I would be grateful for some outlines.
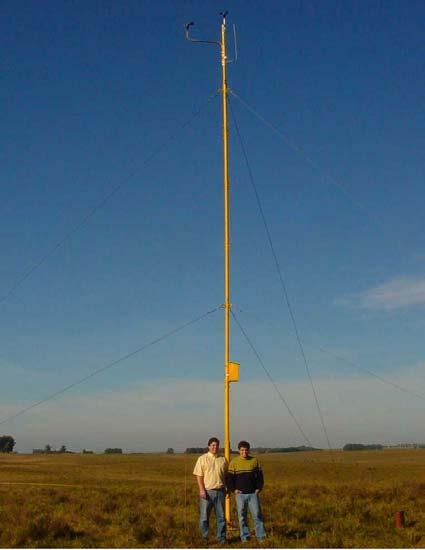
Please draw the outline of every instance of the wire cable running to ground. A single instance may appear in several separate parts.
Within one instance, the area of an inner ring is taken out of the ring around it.
[[[235,125],[236,131],[244,157],[246,164],[251,185],[252,186],[271,250],[277,272],[283,293],[284,300],[288,309],[299,348],[310,383],[316,406],[321,424],[327,443],[329,450],[332,449],[318,397],[313,380],[301,337],[296,320],[294,312],[289,296],[284,278],[271,236],[269,228],[254,179],[253,174],[242,138],[231,103],[229,101],[232,118]]]
[[[276,391],[280,399],[285,406],[288,412],[295,423],[302,436],[309,446],[313,447],[312,443],[304,431],[299,422],[292,411],[288,403],[283,395],[279,389],[277,385],[269,371],[266,367],[262,359],[251,340],[242,326],[239,320],[236,316],[233,310],[231,310],[232,316],[238,326],[240,330],[257,359]]]
[[[425,395],[420,394],[415,392],[396,383],[369,370],[338,354],[324,348],[320,346],[316,346],[316,349],[327,355],[339,360],[356,369],[364,372],[384,383],[389,385],[398,390],[406,393],[414,397],[425,401]]]
[[[309,164],[321,178],[328,182],[342,191],[351,202],[355,206],[365,212],[371,220],[385,229],[386,225],[381,218],[376,215],[376,212],[372,212],[367,206],[356,199],[350,194],[346,186],[329,173],[325,171],[316,163],[297,145],[284,133],[259,113],[238,95],[230,89],[229,93],[241,103],[245,109],[281,138]],[[406,320],[402,317],[398,317],[399,324],[402,324],[407,331],[416,336],[416,332]],[[363,369],[364,371],[377,378],[394,386],[391,382],[386,381],[373,373]],[[322,349],[325,354],[327,350]],[[399,389],[403,388],[400,385]],[[339,358],[344,361],[342,357]],[[409,392],[411,390],[405,390]]]
[[[245,109],[282,139],[284,140],[287,145],[300,155],[309,166],[326,182],[334,186],[344,193],[353,205],[365,212],[371,220],[386,229],[386,225],[381,218],[377,216],[376,212],[372,212],[365,204],[352,196],[346,185],[342,183],[331,174],[323,169],[305,153],[303,149],[296,144],[284,133],[259,113],[237,94],[231,90],[228,92],[243,105]]]
[[[221,307],[217,307],[167,332],[147,343],[119,358],[93,371],[84,377],[47,396],[39,401],[32,404],[11,415],[0,420],[0,425],[12,420],[45,403],[81,384],[99,374],[117,365],[156,344],[198,322],[219,310]]]
[[[410,395],[414,397],[425,401],[425,395],[417,393],[401,385],[396,383],[381,375],[376,374],[374,371],[365,368],[341,355],[340,355],[321,346],[306,345],[306,347],[311,350],[316,350],[346,364],[354,369],[364,372],[373,377],[381,382]],[[257,322],[261,323],[265,322],[252,312],[248,312],[250,316],[256,319]],[[247,314],[247,311],[237,308],[240,314]]]
[[[174,133],[170,135],[152,152],[144,159],[139,167],[125,177],[114,187],[77,222],[69,230],[60,240],[21,274],[16,278],[14,282],[6,293],[0,297],[0,305],[6,301],[29,277],[49,259],[84,226],[117,194],[119,190],[138,174],[142,169],[176,139],[178,131],[185,129],[203,110],[219,94],[216,92],[209,97],[205,104],[198,108],[186,121],[179,125]]]

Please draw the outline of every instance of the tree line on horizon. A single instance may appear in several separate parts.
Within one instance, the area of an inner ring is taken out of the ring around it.
[[[348,443],[350,444],[346,444],[343,448],[343,451],[348,451],[367,450],[380,450],[384,449],[384,445],[380,444],[364,444]]]
[[[75,451],[69,451],[65,445],[63,445],[57,450],[53,449],[48,443],[43,449],[33,449],[33,454],[66,454],[64,453],[72,454],[76,454]],[[104,454],[123,454],[122,448],[107,448],[104,450]],[[94,451],[88,450],[84,448],[81,452],[81,454],[94,454]]]
[[[379,444],[348,443],[342,447],[342,451],[377,450],[381,450],[388,447],[425,449],[425,443],[414,443],[394,445],[391,446]],[[252,447],[251,451],[255,454],[280,453],[284,453],[312,451],[318,451],[323,449],[303,445],[301,446],[279,447]],[[16,443],[14,437],[10,435],[0,435],[0,453],[12,453]],[[62,445],[59,449],[53,449],[50,444],[46,444],[44,448],[40,449],[33,449],[33,454],[58,454],[75,453],[75,451],[71,451],[67,449],[66,445]],[[188,447],[182,454],[202,454],[208,451],[208,447]],[[124,454],[122,448],[108,447],[102,452],[105,454]],[[169,446],[164,454],[175,454],[175,450]],[[92,450],[83,449],[80,454],[95,454]],[[231,450],[231,454],[237,454],[238,450]],[[219,452],[224,453],[224,448],[221,448]]]
[[[317,451],[322,449],[306,446],[293,446],[289,447],[251,447],[250,451],[256,454],[277,453],[299,452],[306,451]],[[208,447],[187,447],[183,454],[202,454],[208,451]],[[239,451],[231,449],[231,454],[237,454]],[[220,453],[224,454],[224,448],[220,448]]]

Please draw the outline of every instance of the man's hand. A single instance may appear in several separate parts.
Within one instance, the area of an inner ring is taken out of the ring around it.
[[[238,490],[233,491],[235,492],[235,495],[241,494],[241,492],[242,491]]]
[[[256,489],[255,492],[256,496],[257,495],[259,494],[261,490],[260,489]]]
[[[204,499],[208,499],[207,491],[206,491],[204,483],[204,477],[202,476],[196,475],[196,477],[199,489],[200,498]]]

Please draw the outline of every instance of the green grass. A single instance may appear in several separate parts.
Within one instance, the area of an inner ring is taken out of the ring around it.
[[[0,455],[0,547],[197,547],[201,545],[198,529],[198,495],[192,472],[196,456],[139,454],[135,455]],[[347,547],[379,548],[392,547],[425,547],[425,450],[385,450],[381,451],[295,453],[260,456],[267,482],[261,497],[268,536],[266,546],[294,548]],[[404,509],[407,521],[404,529],[394,529],[394,512]],[[228,547],[241,547],[236,532],[231,532]],[[254,537],[249,546],[256,546]]]

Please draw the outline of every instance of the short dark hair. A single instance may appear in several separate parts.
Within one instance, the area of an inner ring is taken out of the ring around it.
[[[243,440],[238,443],[238,451],[241,448],[247,448],[249,451],[250,447],[250,443],[244,440]]]
[[[208,441],[208,446],[212,445],[211,444],[215,442],[216,443],[219,445],[220,442],[219,441],[217,437],[211,437]]]

